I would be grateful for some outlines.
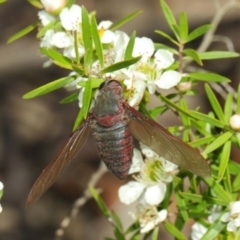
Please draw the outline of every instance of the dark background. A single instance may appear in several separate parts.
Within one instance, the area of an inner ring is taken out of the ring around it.
[[[0,6],[0,123],[0,179],[4,184],[4,195],[1,201],[4,210],[0,215],[0,240],[46,240],[54,239],[54,234],[62,219],[69,213],[74,200],[82,195],[91,174],[97,169],[99,162],[97,151],[93,149],[94,144],[90,138],[80,155],[76,158],[63,175],[37,203],[28,210],[24,207],[26,199],[32,185],[44,167],[48,163],[62,143],[66,140],[71,131],[78,109],[76,102],[68,105],[60,105],[58,101],[67,96],[66,90],[60,90],[38,98],[29,100],[23,100],[22,95],[29,91],[50,81],[66,76],[70,72],[53,66],[43,70],[42,65],[44,61],[39,52],[39,42],[35,39],[36,31],[9,45],[6,44],[8,38],[21,29],[37,20],[37,10],[30,5],[26,1],[14,0]],[[155,34],[154,30],[159,29],[169,31],[159,6],[159,1],[155,0],[148,1],[144,0],[127,1],[107,0],[99,1],[93,0],[77,2],[85,6],[90,11],[96,10],[98,20],[110,20],[114,22],[134,11],[143,9],[143,13],[121,29],[129,34],[136,29],[138,36],[147,36],[158,42],[166,41]],[[64,240],[84,239],[89,240],[103,239],[104,236],[112,236],[111,225],[102,217],[94,201],[90,200],[82,209],[66,230]],[[209,23],[216,12],[216,4],[223,5],[229,0],[216,1],[168,0],[167,2],[176,16],[182,11],[186,11],[192,29],[202,24]],[[106,173],[97,185],[104,189],[103,197],[109,207],[118,212],[127,227],[131,220],[127,213],[131,207],[119,203],[117,193],[119,186],[123,184],[110,173]],[[239,39],[240,19],[239,11],[234,10],[226,14],[216,33],[229,37],[233,42],[236,52],[240,49]],[[205,62],[206,68],[224,75],[232,79],[232,86],[237,87],[239,80],[239,59],[234,59]],[[201,93],[199,97],[194,104],[208,108],[207,101]],[[160,123],[166,126],[173,122],[167,114],[160,118]],[[223,44],[215,43],[211,45],[212,49],[226,49]],[[191,47],[195,48],[199,45],[200,41],[196,41]],[[200,91],[203,86],[199,86]]]

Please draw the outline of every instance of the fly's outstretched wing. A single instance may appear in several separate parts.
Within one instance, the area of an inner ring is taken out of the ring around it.
[[[56,180],[66,167],[72,159],[83,146],[90,132],[91,128],[89,125],[91,121],[91,119],[89,116],[80,126],[76,131],[72,133],[72,134],[67,141],[58,152],[52,160],[42,172],[34,184],[29,194],[26,204],[27,208],[39,199],[48,189]]]
[[[161,126],[152,120],[146,117],[136,110],[125,103],[126,112],[129,118],[129,127],[131,132],[136,139],[149,147],[158,154],[167,160],[183,168],[188,170],[197,175],[203,177],[211,177],[211,171],[209,165],[199,152],[194,149],[190,146],[174,136]]]

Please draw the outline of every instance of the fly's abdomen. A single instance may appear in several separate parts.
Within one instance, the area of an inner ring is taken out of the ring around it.
[[[133,153],[132,138],[131,134],[126,121],[121,121],[110,127],[104,127],[98,124],[96,125],[95,130],[94,136],[97,144],[101,159],[104,161],[110,171],[111,170],[120,180],[126,177],[128,173],[131,163]]]

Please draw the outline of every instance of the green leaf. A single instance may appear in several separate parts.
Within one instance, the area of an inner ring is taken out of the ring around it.
[[[35,7],[39,8],[40,9],[44,8],[43,7],[43,6],[39,0],[27,0],[29,3]]]
[[[229,168],[230,174],[236,175],[240,173],[240,164],[233,161],[229,161]]]
[[[208,144],[214,140],[215,138],[216,137],[209,135],[211,136],[207,136],[193,141],[188,143],[189,145],[195,148],[196,148],[200,146],[202,146]]]
[[[239,172],[233,182],[232,187],[234,192],[236,192],[240,191],[240,172]]]
[[[190,132],[191,134],[190,128],[190,124],[191,122],[188,116],[184,114],[181,113],[180,116],[183,124],[185,128],[184,130],[183,137],[183,141],[185,142],[189,142]],[[187,112],[188,110],[186,101],[182,98],[180,101],[180,107]]]
[[[220,159],[220,164],[218,174],[218,179],[219,183],[221,181],[228,166],[229,158],[230,158],[231,146],[231,142],[230,140],[228,141],[224,143],[226,144],[224,144]]]
[[[18,32],[12,36],[8,39],[7,43],[11,43],[16,40],[24,36],[33,30],[37,27],[40,21],[38,21],[34,22],[33,24],[31,24]]]
[[[154,118],[159,115],[162,115],[167,109],[167,107],[165,106],[158,106],[160,107],[156,107],[150,110],[149,109],[149,114]]]
[[[80,109],[74,123],[73,130],[71,131],[75,131],[83,120],[84,120],[83,113],[82,109]]]
[[[225,117],[221,107],[215,95],[212,90],[207,83],[206,85],[205,83],[205,90],[208,98],[214,111],[221,122],[227,125],[227,123],[225,121]]]
[[[86,82],[86,85],[84,89],[83,96],[82,111],[83,117],[85,120],[87,116],[89,111],[92,95],[92,88],[91,83],[92,81],[90,77]]]
[[[199,73],[189,73],[189,76],[194,79],[203,81],[218,82],[228,82],[231,81],[227,78],[218,74],[206,72],[201,72],[203,73],[197,72]]]
[[[64,86],[68,84],[73,81],[74,81],[74,78],[70,76],[69,76],[51,82],[38,88],[31,91],[27,93],[23,96],[23,99],[29,99],[37,97],[48,93],[63,87]]]
[[[123,226],[121,220],[116,212],[112,210],[112,217],[114,221],[114,223],[121,232],[123,232]]]
[[[214,180],[216,179],[210,178],[204,178],[204,180],[211,189],[212,187],[212,191],[213,190],[216,195],[217,193],[218,198],[222,199],[224,201],[229,203],[229,202],[233,201],[232,195],[224,190],[222,186],[216,181]]]
[[[186,39],[187,41],[188,33],[188,21],[187,16],[185,12],[181,12],[179,21],[180,37],[182,43],[185,43]]]
[[[190,110],[189,112],[190,116],[191,116],[196,119],[203,121],[206,123],[208,123],[212,125],[220,128],[224,128],[225,126],[224,124],[215,118],[214,118],[210,116],[196,111]]]
[[[238,87],[237,98],[237,105],[236,114],[240,114],[240,83]]]
[[[124,56],[124,60],[128,60],[132,58],[132,54],[134,46],[136,36],[136,32],[134,31],[131,35],[127,46],[125,52]]]
[[[176,33],[174,28],[173,25],[177,25],[175,18],[171,10],[168,6],[164,0],[160,0],[160,4],[164,14],[166,20],[170,28],[174,33],[176,37],[180,36]]]
[[[226,224],[224,223],[220,223],[222,222],[215,221],[210,227],[208,230],[201,239],[202,240],[207,240],[214,239],[221,233],[224,228],[225,230]]]
[[[114,31],[115,30],[122,26],[126,23],[128,22],[135,17],[141,13],[142,13],[142,10],[138,10],[140,11],[136,11],[123,18],[123,19],[117,22],[111,26],[110,30]]]
[[[222,59],[225,58],[231,58],[238,57],[240,56],[239,53],[227,51],[207,51],[209,52],[205,52],[199,53],[199,57],[203,60]]]
[[[173,43],[178,46],[180,44],[175,40],[171,37],[171,36],[160,30],[155,30],[155,34],[156,33],[171,41]]]
[[[102,199],[97,191],[94,187],[90,186],[89,189],[93,197],[97,203],[104,216],[107,218],[110,218],[111,217],[110,213]]]
[[[40,48],[41,52],[45,55],[52,59],[55,64],[63,68],[67,69],[72,70],[71,60],[68,58],[64,56],[60,53],[53,49],[47,48]]]
[[[39,38],[43,37],[48,30],[53,28],[54,26],[57,22],[57,20],[55,20],[51,22],[45,26],[41,28],[42,29],[38,32],[37,37],[38,38]]]
[[[155,227],[152,234],[151,239],[152,240],[158,240],[159,228],[160,227]]]
[[[117,240],[126,240],[124,236],[121,232],[116,226],[114,229],[114,234]]]
[[[197,52],[193,49],[184,49],[183,52],[185,54],[189,57],[191,58],[201,66],[203,65],[203,64],[199,55],[198,56],[198,52]]]
[[[104,66],[104,60],[102,44],[100,38],[98,29],[97,24],[95,17],[96,16],[92,16],[91,22],[92,28],[92,34],[96,50],[96,51],[101,68],[105,67]]]
[[[172,53],[177,55],[178,53],[178,51],[173,48],[170,47],[164,44],[158,43],[154,43],[154,47],[156,50],[161,49],[167,50],[171,52],[172,52]]]
[[[98,87],[106,80],[102,78],[98,78],[100,79],[91,79],[91,85],[92,89],[96,88],[100,88]],[[88,85],[87,81],[82,81],[77,84],[82,87],[86,87],[87,83]]]
[[[187,240],[187,237],[172,224],[173,223],[168,222],[164,222],[163,225],[167,231],[168,232],[177,239],[180,240]]]
[[[178,190],[176,193],[175,191],[175,196],[178,208],[181,215],[185,222],[187,222],[189,218],[186,204],[184,199],[180,196],[180,195]]]
[[[189,42],[203,35],[209,30],[212,28],[212,25],[208,24],[204,25],[203,25],[195,29],[188,35],[187,42]]]
[[[225,121],[228,125],[230,121],[230,119],[231,115],[232,117],[232,112],[233,98],[232,94],[229,93],[226,98],[224,109],[224,113]]]
[[[69,103],[77,100],[78,98],[79,92],[75,92],[77,93],[74,93],[67,97],[61,100],[60,103],[63,104]]]
[[[6,0],[0,0],[0,4],[2,4],[8,1]]]
[[[210,153],[217,149],[225,143],[232,137],[233,133],[228,131],[221,135],[217,138],[209,145],[208,145],[202,153],[205,157],[206,156]]]
[[[101,70],[102,75],[103,74],[116,71],[117,70],[128,67],[129,66],[136,63],[137,62],[141,59],[141,56],[138,56],[140,57],[136,57],[125,61],[119,62],[118,62],[106,68]]]
[[[92,62],[92,55],[93,47],[92,38],[92,34],[91,25],[90,25],[88,13],[85,7],[82,7],[82,28],[83,42],[85,50],[84,59],[84,64],[85,74],[88,75],[91,68]]]

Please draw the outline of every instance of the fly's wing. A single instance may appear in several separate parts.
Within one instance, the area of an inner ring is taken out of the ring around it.
[[[197,175],[203,177],[211,177],[211,171],[209,166],[206,161],[199,152],[198,152],[190,146],[185,143],[171,134],[165,129],[161,126],[152,120],[146,117],[136,110],[125,103],[126,112],[129,118],[129,127],[131,132],[136,139],[144,144],[149,147],[158,154],[167,160],[183,168],[188,170]]]
[[[83,146],[89,134],[91,129],[89,125],[91,119],[89,116],[80,126],[76,131],[72,133],[72,134],[67,141],[61,148],[56,155],[52,160],[42,172],[34,184],[28,196],[26,204],[27,208],[39,199],[48,189],[56,180],[66,167],[71,160]]]

